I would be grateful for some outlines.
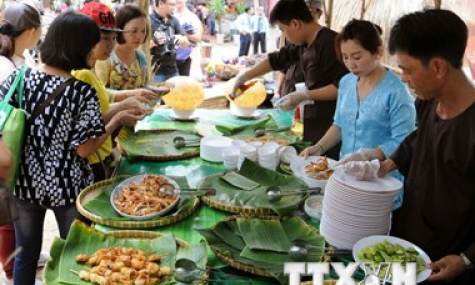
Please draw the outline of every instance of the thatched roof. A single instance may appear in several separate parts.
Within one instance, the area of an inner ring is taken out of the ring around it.
[[[369,20],[381,26],[383,30],[383,34],[384,42],[387,43],[390,29],[395,21],[402,15],[429,7],[434,8],[437,1],[431,0],[325,0],[325,8],[327,15],[330,10],[330,4],[333,3],[331,22],[331,28],[336,31],[340,31],[343,26],[350,20],[354,18],[361,18],[362,4],[364,1],[366,7],[363,18]],[[446,9],[450,9],[456,13],[469,24],[472,23],[473,28],[472,32],[473,36],[470,40],[470,46],[468,50],[475,50],[475,0],[441,0],[441,8]],[[395,59],[387,54],[383,59],[386,64],[394,66],[396,65]],[[328,19],[322,18],[321,23],[328,23]]]

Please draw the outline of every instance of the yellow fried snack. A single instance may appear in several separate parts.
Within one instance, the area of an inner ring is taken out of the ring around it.
[[[177,76],[165,81],[174,85],[174,88],[166,95],[162,97],[165,103],[175,110],[193,110],[197,107],[203,102],[204,98],[204,90],[199,82],[191,78],[184,76]]]
[[[257,107],[265,101],[266,97],[266,93],[265,86],[260,82],[256,80],[253,80],[237,88],[235,92],[238,98],[233,99],[230,97],[232,86],[231,88],[227,87],[226,98],[230,101],[234,101],[236,105],[246,108],[253,108]]]

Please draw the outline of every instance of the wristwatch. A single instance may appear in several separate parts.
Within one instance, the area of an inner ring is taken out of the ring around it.
[[[468,257],[463,253],[460,254],[460,255],[463,260],[465,264],[468,269],[473,269],[474,267],[474,266]]]

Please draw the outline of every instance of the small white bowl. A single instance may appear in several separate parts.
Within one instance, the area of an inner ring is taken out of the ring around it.
[[[322,209],[323,205],[322,203],[324,195],[314,195],[306,199],[304,207],[305,212],[312,218],[318,221],[321,219],[322,213]]]
[[[190,119],[193,115],[195,111],[195,109],[189,110],[181,110],[173,109],[173,112],[176,117],[176,118],[181,119]]]
[[[254,115],[257,108],[258,107],[248,108],[239,106],[232,101],[230,103],[230,109],[231,113],[236,115],[239,116],[246,117],[250,117]]]

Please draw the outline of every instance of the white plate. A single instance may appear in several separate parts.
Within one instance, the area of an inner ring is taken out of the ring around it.
[[[116,212],[121,216],[129,218],[133,220],[149,220],[161,216],[163,216],[172,210],[178,203],[180,198],[178,193],[178,196],[174,203],[173,203],[168,207],[158,212],[152,214],[141,216],[135,216],[123,213],[116,207],[115,202],[115,197],[121,192],[123,187],[128,186],[132,183],[139,183],[147,175],[138,175],[129,178],[123,181],[114,188],[110,197],[110,202]],[[173,180],[165,176],[159,175],[166,179],[169,183],[179,190],[180,186]]]
[[[388,175],[384,177],[379,178],[373,181],[362,181],[356,180],[340,171],[336,171],[334,174],[336,181],[345,185],[350,186],[355,189],[367,192],[393,192],[398,191],[403,187],[402,183],[398,180]]]
[[[354,260],[358,262],[361,262],[357,255],[358,252],[362,249],[384,241],[385,240],[393,244],[398,244],[405,248],[413,247],[419,254],[419,255],[426,264],[430,264],[432,262],[428,255],[420,248],[414,244],[410,242],[396,237],[390,236],[384,236],[379,235],[375,236],[370,236],[362,239],[357,242],[353,247],[352,251]],[[427,279],[431,275],[432,269],[427,268],[421,272],[417,276],[417,282],[419,283]]]

